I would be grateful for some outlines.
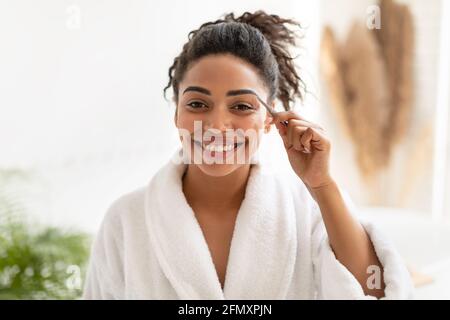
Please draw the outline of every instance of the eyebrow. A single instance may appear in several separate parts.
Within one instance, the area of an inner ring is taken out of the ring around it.
[[[251,94],[257,96],[256,92],[250,89],[241,89],[237,90],[231,90],[227,92],[226,96],[234,96],[246,94]],[[194,86],[189,86],[191,87],[187,87],[183,92],[183,94],[189,91],[193,91],[202,93],[207,95],[211,95],[211,92],[207,89],[202,87]]]
[[[189,91],[193,91],[202,93],[207,95],[211,95],[211,92],[207,89],[201,87],[195,86],[189,86],[191,87],[187,87],[183,92],[183,94],[184,94]]]
[[[237,90],[234,90],[228,91],[226,95],[229,96],[234,96],[246,94],[251,94],[257,96],[257,95],[253,90],[249,89],[241,89]]]

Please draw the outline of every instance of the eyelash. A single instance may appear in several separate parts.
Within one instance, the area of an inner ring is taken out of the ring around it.
[[[194,107],[193,104],[199,104],[205,106],[207,105],[202,102],[198,101],[193,101],[187,104],[190,108],[195,109],[201,109],[198,107]]]
[[[251,106],[246,104],[240,103],[241,104],[234,105],[232,108],[236,110],[243,111],[248,111],[253,110],[255,109]],[[241,109],[237,108],[235,108],[239,106],[244,106],[245,108],[246,109]]]
[[[243,111],[243,112],[248,111],[256,109],[250,105],[249,105],[241,103],[235,105],[231,108],[234,110]],[[193,101],[187,104],[190,108],[195,109],[200,109],[201,107],[196,107],[192,106],[195,104],[199,104],[202,105],[206,107],[206,104],[202,102],[197,101]],[[239,108],[240,106],[243,107],[241,106],[245,107],[245,109]]]

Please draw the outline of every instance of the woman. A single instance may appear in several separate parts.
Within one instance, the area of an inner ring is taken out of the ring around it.
[[[227,14],[223,20],[207,23],[189,34],[189,40],[170,68],[168,88],[173,89],[176,106],[174,121],[180,133],[183,148],[152,179],[148,186],[125,195],[115,201],[108,211],[93,247],[84,295],[88,299],[309,299],[410,298],[412,289],[409,274],[391,244],[369,223],[355,219],[350,201],[344,199],[329,170],[330,143],[321,127],[304,119],[290,108],[296,97],[302,98],[303,84],[295,69],[287,47],[295,43],[295,34],[287,25],[299,26],[295,21],[258,11],[237,17]],[[267,170],[261,161],[255,160],[260,139],[273,125],[277,128],[292,168],[292,174],[282,174]],[[285,111],[276,113],[274,109],[276,100],[281,101]]]

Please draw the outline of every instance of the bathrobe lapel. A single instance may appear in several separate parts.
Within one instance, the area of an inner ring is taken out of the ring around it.
[[[297,244],[295,214],[293,202],[283,190],[286,186],[275,181],[273,175],[264,173],[260,164],[254,165],[251,170],[245,196],[237,217],[230,250],[224,287],[222,290],[208,246],[192,209],[188,204],[182,191],[181,178],[186,165],[170,162],[157,173],[149,184],[146,194],[146,219],[153,250],[164,273],[178,295],[180,299],[281,299],[285,298],[292,276],[295,263]]]

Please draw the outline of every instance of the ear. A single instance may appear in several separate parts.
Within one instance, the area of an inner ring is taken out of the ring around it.
[[[269,133],[271,129],[272,120],[273,120],[272,116],[267,112],[266,111],[266,116],[264,122],[264,131],[265,133]],[[275,106],[275,102],[272,102],[270,106],[273,110]]]

